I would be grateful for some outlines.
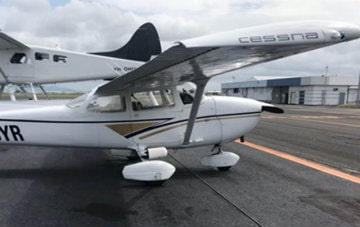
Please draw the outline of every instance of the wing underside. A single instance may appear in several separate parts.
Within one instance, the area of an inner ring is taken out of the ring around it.
[[[30,48],[26,45],[16,40],[2,32],[0,32],[0,51],[3,50],[20,49],[18,50],[22,49],[25,50]]]
[[[176,85],[188,81],[196,82],[200,81],[207,81],[212,77],[223,73],[288,56],[314,49],[325,46],[326,45],[313,45],[309,46],[303,45],[287,45],[281,46],[277,45],[247,46],[204,47],[194,47],[188,48],[181,44],[172,47],[151,61],[125,75],[121,76],[106,84],[98,88],[97,95],[109,95],[116,94],[126,89],[130,88],[133,90],[141,89],[141,90]]]
[[[308,23],[300,24],[296,23],[293,25],[285,23],[281,25],[279,24],[232,31],[186,40],[178,43],[142,66],[126,74],[118,77],[112,81],[98,88],[95,94],[100,96],[103,95],[115,95],[121,93],[125,90],[151,90],[158,87],[168,87],[178,85],[188,81],[194,82],[197,86],[197,88],[187,124],[183,144],[185,146],[190,143],[190,138],[205,87],[210,78],[223,73],[262,63],[316,49],[357,38],[359,28],[350,27],[350,31],[356,32],[356,37],[351,32],[347,32],[349,36],[347,40],[342,26],[326,23],[316,26],[312,23]],[[274,108],[270,111],[277,111]]]

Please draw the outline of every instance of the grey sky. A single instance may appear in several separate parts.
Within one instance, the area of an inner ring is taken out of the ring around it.
[[[15,38],[25,43],[53,47],[57,45],[64,49],[79,51],[98,51],[115,49],[123,45],[130,37],[137,27],[146,22],[151,22],[157,27],[164,49],[175,41],[211,33],[254,25],[291,20],[332,20],[350,22],[360,24],[360,0],[354,0],[255,0],[185,0],[179,1],[157,0],[103,0],[99,1],[83,0],[62,0],[58,1],[36,0],[29,1],[19,0],[1,0],[0,5],[0,28]],[[353,76],[358,75],[360,68],[360,40],[335,46],[256,66],[214,79],[210,87],[218,88],[221,81],[242,80],[256,75],[267,76],[293,76],[322,75],[325,71],[325,67],[329,66],[329,74]]]

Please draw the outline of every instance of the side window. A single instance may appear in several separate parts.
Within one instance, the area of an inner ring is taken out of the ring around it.
[[[157,90],[138,92],[132,94],[131,97],[132,107],[134,111],[163,107],[169,106],[173,106],[174,104],[174,99],[171,90],[165,89],[161,89],[163,90]]]
[[[45,53],[36,52],[35,55],[35,59],[40,61],[45,60],[49,60],[49,54]]]
[[[112,96],[105,96],[95,97],[90,103],[87,107],[89,111],[100,112],[122,112],[126,111],[125,97],[123,97],[119,95],[116,95]]]
[[[26,64],[28,61],[28,59],[25,53],[16,53],[11,57],[10,62],[10,63],[15,64]]]
[[[62,63],[66,63],[67,62],[66,58],[67,60],[67,56],[59,55],[54,55],[53,57],[53,61],[56,62]]]

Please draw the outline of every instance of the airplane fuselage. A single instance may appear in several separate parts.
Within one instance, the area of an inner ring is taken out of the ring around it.
[[[109,148],[123,148],[133,150],[138,150],[139,146],[153,147],[164,146],[171,148],[175,148],[223,143],[225,141],[231,141],[244,135],[256,126],[259,119],[263,103],[243,98],[225,97],[203,97],[189,144],[184,145],[183,142],[189,114],[192,104],[184,104],[180,96],[174,95],[170,105],[157,106],[146,109],[138,110],[132,101],[130,94],[124,94],[124,110],[114,111],[104,111],[92,108],[94,100],[87,100],[79,106],[73,104],[38,108],[30,108],[18,110],[5,111],[0,113],[0,144],[40,145]]]
[[[16,84],[37,84],[61,82],[66,82],[86,80],[107,79],[111,79],[129,72],[142,65],[144,62],[115,58],[105,57],[103,56],[62,50],[38,47],[32,47],[22,51],[10,49],[1,51],[0,60],[0,84],[7,84],[11,83]]]

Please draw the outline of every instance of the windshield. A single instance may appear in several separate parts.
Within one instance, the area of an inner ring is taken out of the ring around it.
[[[114,95],[110,96],[105,96],[93,97],[88,106],[87,107],[88,110],[95,112],[122,112],[126,111],[126,108],[125,97],[118,95]]]
[[[89,94],[84,94],[70,101],[66,104],[67,107],[72,109],[80,107],[82,104],[86,99],[88,95]]]

